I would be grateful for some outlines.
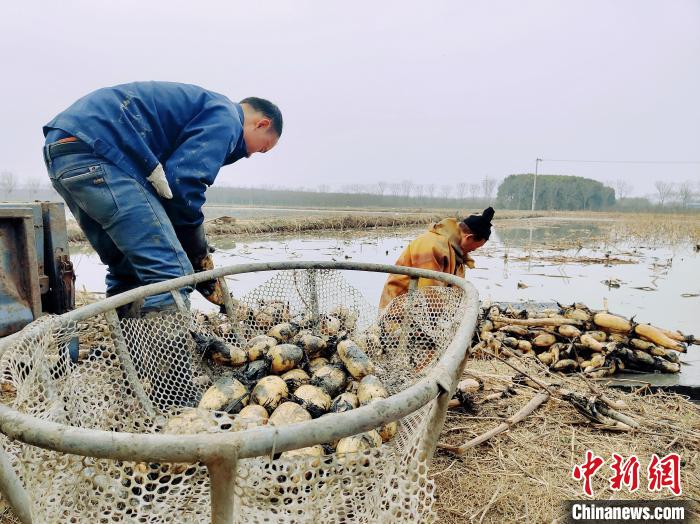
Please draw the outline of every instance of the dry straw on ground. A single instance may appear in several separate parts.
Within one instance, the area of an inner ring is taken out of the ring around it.
[[[611,228],[611,241],[619,241],[642,242],[648,245],[661,244],[672,244],[678,242],[688,241],[700,246],[700,213],[694,213],[685,215],[666,214],[662,215],[652,214],[636,214],[630,215],[624,220],[615,221]]]
[[[570,476],[573,466],[583,462],[586,450],[590,450],[607,461],[595,477],[593,484],[597,499],[615,498],[636,499],[670,498],[668,491],[653,493],[647,492],[644,473],[652,453],[662,457],[671,452],[677,452],[682,458],[681,474],[684,499],[700,500],[700,407],[678,395],[665,393],[650,394],[646,388],[637,384],[632,392],[627,392],[598,383],[593,386],[612,400],[624,402],[625,408],[619,411],[639,421],[640,428],[630,431],[613,431],[592,424],[569,403],[554,395],[537,410],[505,432],[467,451],[461,458],[439,449],[433,460],[431,474],[436,483],[437,509],[440,523],[494,522],[559,522],[563,520],[562,500],[581,498],[581,484]],[[513,379],[518,373],[503,362],[473,359],[468,362],[465,374],[484,382],[484,390],[473,395],[473,410],[450,409],[440,441],[458,446],[495,427],[518,411],[537,394],[537,389]],[[641,462],[641,488],[636,493],[612,492],[607,485],[612,452],[627,458],[635,454]],[[592,392],[591,386],[576,376],[553,376],[532,361],[519,359],[516,366],[541,382],[561,384],[566,389],[590,396]],[[19,522],[0,497],[0,523],[15,523]],[[510,393],[491,400],[486,398],[506,390]],[[81,301],[93,301],[95,296],[81,295]]]
[[[700,407],[678,395],[666,393],[651,394],[644,388],[629,392],[605,387],[598,382],[597,386],[613,401],[622,400],[627,408],[619,410],[640,422],[640,428],[630,431],[613,431],[592,424],[568,402],[554,396],[540,408],[509,430],[468,451],[461,458],[440,449],[434,459],[431,470],[437,486],[437,509],[442,523],[483,522],[544,522],[563,521],[562,501],[583,498],[581,482],[572,478],[572,467],[584,461],[586,450],[590,450],[607,461],[594,477],[593,485],[596,499],[672,499],[667,490],[657,493],[648,492],[646,482],[646,468],[653,453],[662,457],[674,451],[682,458],[681,474],[684,499],[700,500]],[[467,373],[484,381],[486,390],[475,395],[476,413],[455,410],[449,412],[441,440],[452,445],[459,445],[491,429],[523,407],[538,391],[525,385],[514,385],[513,378],[517,373],[505,364],[497,361],[471,360],[467,366]],[[627,458],[635,454],[639,459],[641,488],[635,493],[611,491],[607,485],[611,474],[612,452]],[[592,392],[588,384],[576,376],[564,377],[545,376],[536,364],[520,360],[517,364],[529,374],[549,382],[558,382],[568,389],[590,396]],[[480,403],[487,395],[511,387],[515,395]]]

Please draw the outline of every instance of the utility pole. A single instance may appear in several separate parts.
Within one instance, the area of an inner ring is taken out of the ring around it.
[[[538,158],[536,158],[536,165],[533,184],[532,202],[531,207],[531,211],[535,211],[536,195],[536,186],[538,171],[538,166],[542,159]]]

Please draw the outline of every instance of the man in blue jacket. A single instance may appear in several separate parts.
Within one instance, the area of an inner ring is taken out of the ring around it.
[[[282,132],[283,122],[279,109],[269,101],[253,97],[235,103],[222,95],[193,85],[165,82],[136,82],[97,90],[80,99],[43,127],[46,140],[44,157],[52,184],[65,201],[108,270],[106,280],[108,297],[139,286],[171,279],[213,267],[209,248],[204,234],[202,209],[206,189],[213,184],[220,168],[256,153],[265,153],[275,146]],[[175,309],[175,301],[170,293],[147,297],[140,313]],[[224,298],[217,283],[213,281],[196,287],[211,302],[221,305]],[[189,304],[190,287],[181,291],[185,303]]]

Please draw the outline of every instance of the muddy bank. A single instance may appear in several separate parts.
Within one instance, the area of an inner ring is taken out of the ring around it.
[[[294,210],[260,209],[266,216],[259,218],[252,218],[239,208],[218,206],[214,217],[205,220],[205,230],[212,238],[238,236],[246,237],[275,234],[293,234],[311,232],[332,232],[363,231],[384,228],[402,228],[428,225],[449,216],[464,217],[476,210],[441,210],[426,212],[419,210],[409,211],[387,210],[381,212],[366,210],[308,210],[300,209]],[[695,245],[700,244],[700,214],[696,213],[686,215],[613,213],[498,211],[493,225],[500,230],[515,228],[540,228],[545,225],[558,230],[565,222],[581,224],[568,239],[558,238],[564,244],[619,241],[645,242],[668,245],[679,242],[691,242]],[[86,242],[84,235],[75,221],[69,217],[68,224],[69,241],[75,243]],[[586,230],[587,226],[594,226],[595,232]],[[240,212],[245,218],[236,217]],[[208,210],[205,206],[205,215],[209,215]]]
[[[225,215],[205,220],[205,229],[207,234],[213,237],[239,235],[244,236],[275,233],[279,234],[318,231],[343,231],[427,225],[450,216],[463,216],[474,211],[456,214],[454,211],[405,213],[388,211],[383,213],[370,212],[362,213],[360,209],[352,212],[340,212],[328,210],[328,214],[307,216],[303,215],[304,210],[298,210],[300,214],[291,216],[275,216],[275,210],[270,208],[270,214],[267,218],[239,219],[234,216]],[[87,240],[75,220],[69,220],[68,224],[69,234],[69,241],[76,243]],[[528,218],[545,217],[541,213],[509,212],[500,221],[516,218]]]
[[[296,233],[312,231],[341,231],[370,229],[380,227],[400,227],[430,224],[443,218],[447,215],[438,214],[376,215],[365,216],[357,214],[302,217],[274,217],[263,219],[246,219],[242,220],[229,216],[222,216],[205,221],[205,228],[207,235],[212,236],[250,235],[274,233]],[[77,243],[86,241],[83,233],[75,221],[69,221],[69,241]]]

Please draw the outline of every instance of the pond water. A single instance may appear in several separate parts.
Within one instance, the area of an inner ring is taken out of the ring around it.
[[[477,267],[467,274],[479,292],[481,300],[501,301],[582,302],[594,309],[608,308],[612,312],[663,327],[700,335],[700,254],[689,245],[657,247],[592,240],[606,237],[596,227],[573,221],[530,227],[510,227],[496,231],[487,245],[473,254]],[[244,263],[292,260],[345,260],[393,264],[409,241],[422,232],[424,228],[397,230],[383,230],[347,233],[302,235],[291,237],[239,240],[215,239],[214,261],[218,266]],[[72,249],[72,258],[76,268],[78,289],[103,292],[105,269],[93,251]],[[654,382],[700,385],[700,346],[692,346],[682,359],[686,364],[679,375],[655,376]],[[362,292],[369,303],[377,305],[386,276],[379,274],[360,272],[344,272],[347,279]],[[272,277],[271,273],[230,276],[228,285],[237,297]],[[192,303],[197,309],[210,310],[210,305],[195,292]]]

